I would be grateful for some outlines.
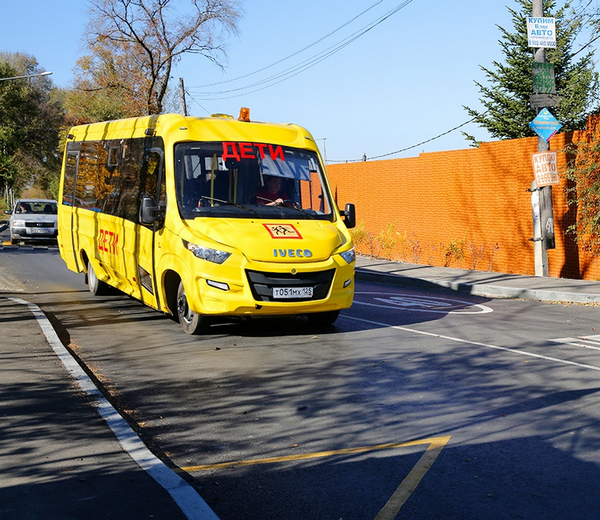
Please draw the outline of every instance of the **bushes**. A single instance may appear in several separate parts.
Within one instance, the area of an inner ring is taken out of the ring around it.
[[[467,230],[461,239],[452,239],[447,243],[436,244],[432,242],[422,242],[415,233],[406,231],[402,233],[396,231],[396,222],[390,223],[387,228],[375,233],[366,229],[366,223],[362,222],[351,231],[357,252],[364,255],[382,259],[419,264],[423,254],[427,254],[427,264],[475,270],[485,270],[489,265],[489,270],[493,272],[494,257],[500,249],[498,242],[490,246],[476,243],[469,239]],[[483,263],[488,259],[489,263]]]

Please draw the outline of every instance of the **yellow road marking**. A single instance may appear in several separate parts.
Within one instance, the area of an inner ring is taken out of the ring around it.
[[[442,448],[447,443],[450,437],[437,437],[399,443],[390,443],[371,446],[361,447],[319,452],[276,457],[211,464],[182,467],[181,470],[188,472],[194,472],[229,468],[294,461],[335,456],[341,455],[362,453],[366,452],[406,447],[425,444],[436,445],[443,441]]]
[[[391,443],[361,447],[285,456],[202,465],[184,467],[180,469],[187,472],[194,472],[275,463],[304,460],[350,454],[354,454],[428,444],[427,449],[413,468],[405,478],[385,505],[376,516],[375,520],[393,520],[434,462],[442,450],[450,440],[450,436],[443,436],[398,443]]]
[[[450,436],[430,439],[427,440],[432,441],[426,451],[414,467],[375,518],[375,520],[393,520],[398,514],[400,509],[415,489],[428,470],[429,470],[439,454],[449,441]]]

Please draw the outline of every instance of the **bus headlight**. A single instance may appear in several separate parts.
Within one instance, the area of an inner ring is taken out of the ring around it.
[[[348,250],[341,253],[340,254],[345,261],[349,264],[355,261],[355,250],[356,249],[352,248]]]
[[[198,258],[218,264],[222,264],[232,254],[227,252],[201,246],[184,241],[187,248],[189,250]]]

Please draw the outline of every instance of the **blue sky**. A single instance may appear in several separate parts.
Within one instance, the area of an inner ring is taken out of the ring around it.
[[[185,57],[174,70],[173,89],[181,76],[191,96],[187,100],[190,115],[201,116],[219,112],[237,115],[241,106],[249,106],[253,120],[298,123],[311,131],[329,162],[381,156],[416,145],[470,120],[462,105],[480,108],[479,93],[474,81],[486,82],[479,65],[490,66],[493,60],[502,60],[497,24],[512,30],[511,18],[506,6],[516,7],[514,0],[337,0],[305,0],[301,2],[274,0],[239,0],[244,14],[239,24],[239,35],[227,36],[225,70],[220,69],[205,58],[194,56]],[[21,0],[3,5],[3,29],[0,35],[0,51],[23,52],[34,55],[43,70],[53,71],[52,79],[58,87],[70,87],[76,60],[84,54],[83,36],[88,16],[88,4],[79,0]],[[305,61],[312,62],[319,53],[340,43],[402,5],[406,5],[341,50],[291,78],[261,90],[248,86]],[[468,144],[458,129],[445,136],[388,158],[410,157],[425,152],[468,148]],[[241,80],[231,81],[269,66],[311,45],[358,16],[356,20],[316,45],[277,65]],[[490,140],[486,131],[473,124],[461,128],[481,140]],[[205,94],[214,90],[242,89],[226,94]],[[211,87],[202,86],[224,81],[229,82]]]

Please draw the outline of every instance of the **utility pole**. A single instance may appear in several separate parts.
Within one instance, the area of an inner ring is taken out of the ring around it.
[[[534,197],[536,200],[533,205],[535,272],[536,276],[549,276],[549,270],[547,250],[555,247],[554,240],[554,226],[552,200],[552,186],[537,187],[534,180],[531,189],[536,190],[539,197]],[[532,17],[543,17],[543,0],[533,0],[532,9]],[[546,63],[546,55],[544,47],[535,48],[534,61],[538,63]],[[543,152],[548,151],[550,147],[548,142],[542,138],[538,136],[538,152]],[[542,107],[537,107],[537,114],[541,111]],[[538,207],[536,208],[537,201]]]
[[[188,115],[185,95],[184,82],[183,78],[179,77],[179,93],[181,109],[181,112],[183,116],[187,116]]]

